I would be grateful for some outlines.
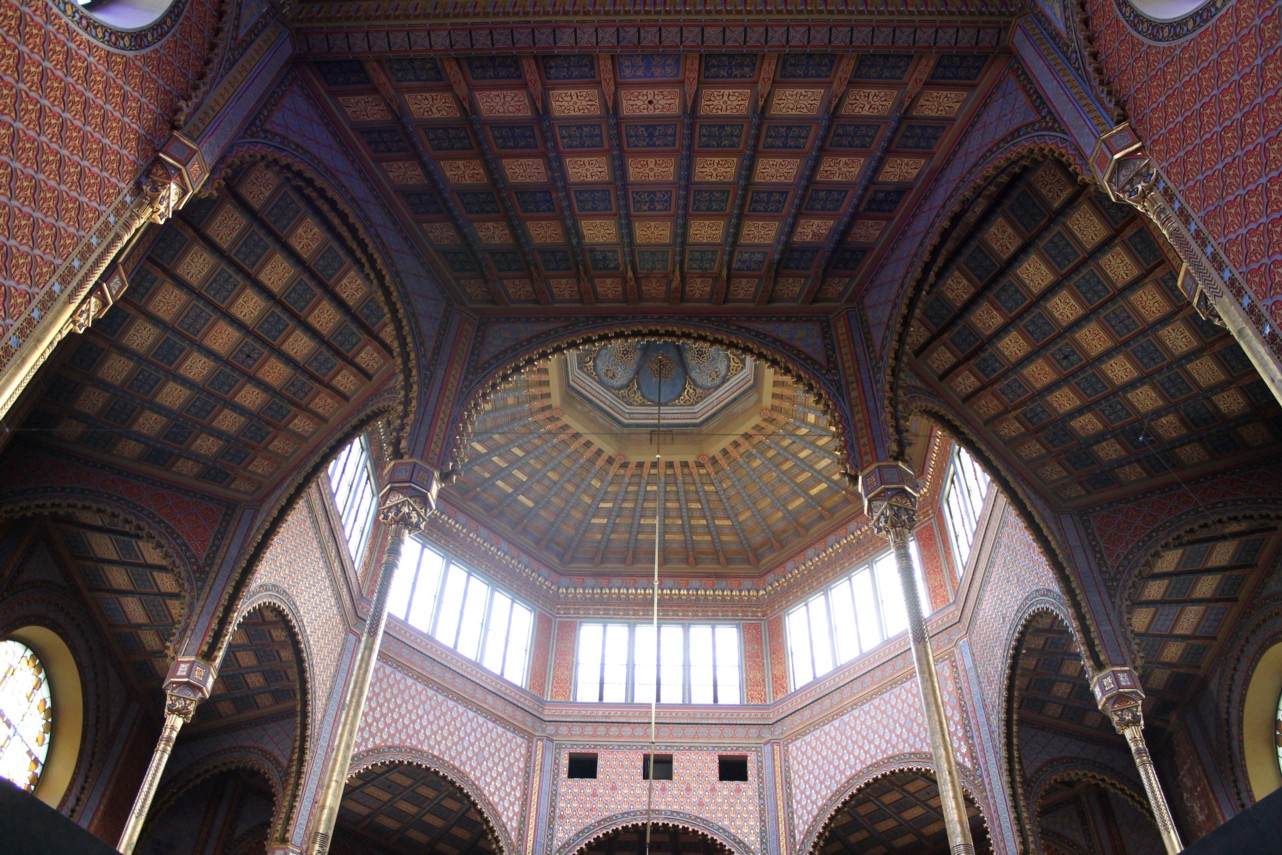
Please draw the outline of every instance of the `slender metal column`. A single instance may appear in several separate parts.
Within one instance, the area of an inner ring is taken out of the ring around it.
[[[1109,717],[1118,733],[1125,738],[1131,751],[1147,797],[1158,830],[1168,855],[1176,855],[1184,848],[1143,736],[1142,703],[1144,696],[1137,676],[1131,668],[1114,667],[1104,670],[1092,680],[1092,689],[1100,707]]]
[[[342,799],[352,754],[385,628],[388,599],[405,537],[411,532],[421,530],[434,510],[440,482],[437,471],[415,460],[397,460],[388,466],[381,495],[380,520],[391,528],[387,550],[379,566],[375,592],[360,643],[322,778],[320,793],[315,806],[316,818],[308,850],[311,855],[324,855],[328,852]]]
[[[944,820],[952,855],[971,855],[975,852],[942,697],[926,625],[922,613],[909,547],[915,520],[916,501],[919,490],[912,472],[900,462],[875,464],[860,475],[860,490],[864,497],[866,510],[876,530],[891,541],[908,617],[912,653],[923,705]]]
[[[165,680],[166,708],[164,724],[141,785],[135,799],[118,843],[118,851],[127,855],[133,851],[143,828],[157,788],[179,732],[184,724],[190,722],[198,703],[208,697],[215,678],[215,671],[209,664],[201,660],[185,657],[175,660]]]
[[[1154,223],[1183,262],[1178,284],[1201,316],[1225,328],[1234,338],[1276,399],[1282,404],[1282,363],[1277,352],[1270,346],[1244,306],[1236,301],[1226,287],[1224,277],[1203,250],[1210,238],[1195,235],[1180,217],[1170,190],[1129,123],[1123,123],[1101,137],[1092,156],[1094,167],[1112,200],[1134,206]]]

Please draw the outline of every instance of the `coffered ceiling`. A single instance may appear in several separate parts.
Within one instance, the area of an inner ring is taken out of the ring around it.
[[[917,855],[943,855],[950,851],[936,782],[930,774],[914,771],[901,771],[878,779],[864,786],[836,812],[825,827],[817,852],[832,855],[855,852],[882,855],[889,853],[913,853]],[[992,848],[978,810],[967,797],[966,808],[977,853],[992,853]]]
[[[697,567],[702,574],[754,575],[772,568],[769,561],[842,525],[861,511],[842,478],[838,439],[815,398],[787,376],[763,366],[752,398],[731,403],[723,415],[698,427],[656,431],[651,427],[627,429],[603,417],[593,404],[576,400],[564,387],[565,359],[552,358],[517,376],[494,395],[477,420],[460,480],[442,491],[442,496],[560,572],[643,571],[653,562],[656,504],[662,499],[664,568]],[[654,460],[656,437],[664,457],[661,465]]]
[[[985,91],[1004,65],[994,44],[978,49],[973,31],[969,47],[835,49],[789,52],[744,47],[699,53],[680,50],[560,53],[507,51],[453,56],[438,50],[338,59],[315,57],[305,73],[443,280],[471,307],[556,304],[805,304],[841,302],[871,265],[952,149]]]
[[[970,414],[991,448],[1052,498],[1068,504],[1089,504],[1237,462],[1273,456],[1282,433],[1282,412],[1232,337],[1221,328],[1199,317],[1176,283],[1179,270],[1162,238],[1131,207],[1116,205],[1076,180],[1056,161],[1029,166],[962,218],[931,289],[919,299],[906,339],[914,369],[957,408]]]
[[[129,260],[124,274],[130,283],[121,300],[83,334],[69,340],[25,428],[53,444],[241,499],[261,496],[295,472],[308,453],[330,439],[333,426],[344,424],[368,397],[391,381],[397,366],[391,314],[362,257],[325,203],[299,182],[265,163],[233,175],[216,195],[196,199],[156,232],[149,246]]]

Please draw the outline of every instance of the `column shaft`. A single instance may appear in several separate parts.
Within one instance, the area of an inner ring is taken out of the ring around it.
[[[375,594],[360,643],[351,679],[348,684],[330,755],[326,763],[321,792],[316,804],[317,818],[309,849],[311,855],[325,855],[328,851],[344,790],[351,757],[385,627],[388,597],[406,533],[405,525],[396,524],[391,526],[386,554],[379,568]]]
[[[910,529],[894,527],[889,532],[908,616],[910,640],[919,687],[921,693],[946,830],[952,855],[972,855],[975,851],[947,723],[944,704],[920,602],[909,549]]]
[[[1130,748],[1164,846],[1168,855],[1175,855],[1183,850],[1183,845],[1175,824],[1142,733],[1142,723],[1125,724],[1121,730]]]
[[[161,734],[158,740],[142,783],[132,806],[118,844],[118,851],[127,855],[132,852],[137,842],[151,806],[157,787],[173,748],[177,736],[187,718],[176,712],[167,712]]]

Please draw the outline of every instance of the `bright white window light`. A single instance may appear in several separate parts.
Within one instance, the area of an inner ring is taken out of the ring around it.
[[[908,628],[907,615],[893,552],[888,549],[846,576],[787,612],[785,618],[791,686],[795,689],[823,676]],[[919,556],[915,540],[910,542],[910,551],[915,573],[922,615],[930,614],[929,597],[924,585]]]
[[[350,555],[355,565],[360,566],[377,509],[377,497],[367,441],[364,436],[360,436],[347,445],[330,463],[327,472],[334,501],[338,511]]]
[[[527,681],[533,624],[533,610],[463,566],[448,559],[416,537],[407,537],[389,594],[389,613],[516,684],[525,685]]]
[[[580,624],[577,643],[575,699],[579,701],[617,703],[652,703],[657,688],[659,704],[738,704],[742,702],[742,658],[739,626],[735,624],[660,624],[656,656],[654,627],[650,624],[584,622]]]
[[[0,642],[0,776],[28,792],[34,791],[42,773],[48,753],[53,711],[47,676],[41,661],[28,646],[11,639]]]
[[[989,476],[960,445],[954,445],[950,459],[944,492],[944,506],[946,523],[958,575],[963,572],[972,550],[980,513],[990,484]]]

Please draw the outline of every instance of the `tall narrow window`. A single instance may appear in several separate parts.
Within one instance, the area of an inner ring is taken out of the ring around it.
[[[334,501],[338,510],[349,552],[354,564],[360,565],[377,509],[377,497],[366,437],[360,436],[347,445],[330,463],[327,472]]]
[[[49,748],[49,737],[52,727],[52,702],[46,673],[40,660],[30,648],[20,642],[11,639],[0,642],[0,776],[28,792],[34,791],[43,770]]]
[[[791,686],[795,689],[824,675],[907,628],[907,612],[893,552],[887,550],[845,577],[788,611],[785,617]],[[930,613],[929,599],[925,588],[915,541],[911,541],[910,550],[923,616]]]
[[[740,628],[732,624],[663,624],[659,626],[657,651],[654,630],[651,624],[601,623],[580,623],[578,635],[575,699],[579,701],[621,703],[652,703],[658,693],[657,703],[739,704],[742,696]]]
[[[518,685],[526,684],[533,623],[532,610],[459,564],[453,562],[414,536],[405,541],[389,595],[388,612]]]
[[[963,572],[971,553],[979,517],[990,483],[989,477],[973,458],[959,445],[954,444],[947,475],[944,496],[945,517],[957,571],[959,575]]]

